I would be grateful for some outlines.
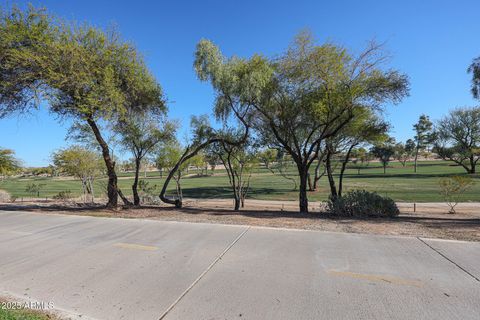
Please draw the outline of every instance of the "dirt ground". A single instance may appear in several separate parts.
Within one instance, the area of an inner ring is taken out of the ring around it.
[[[333,218],[322,213],[323,204],[319,202],[310,203],[310,214],[301,214],[297,212],[297,203],[293,201],[275,201],[247,200],[245,208],[238,212],[232,211],[232,200],[199,200],[187,199],[184,203],[184,208],[180,209],[165,205],[159,206],[146,206],[139,208],[123,208],[116,210],[108,210],[99,205],[70,204],[50,202],[26,202],[19,204],[0,204],[0,210],[24,210],[42,213],[54,213],[124,218],[138,218],[159,220],[244,225],[342,232],[377,234],[386,235],[397,235],[475,241],[480,241],[480,203],[458,203],[456,214],[448,214],[448,206],[443,203],[416,203],[414,212],[414,203],[398,203],[401,213],[397,218],[374,218],[370,219],[346,218]]]

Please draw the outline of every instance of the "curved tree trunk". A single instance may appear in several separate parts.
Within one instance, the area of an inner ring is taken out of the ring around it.
[[[330,187],[331,193],[330,197],[333,202],[335,202],[338,198],[338,194],[333,175],[333,171],[331,165],[331,156],[329,153],[326,158],[326,162],[325,163],[327,175]]]
[[[101,148],[104,161],[106,165],[108,178],[107,193],[108,198],[107,207],[112,208],[117,207],[118,203],[118,195],[117,176],[115,170],[115,162],[111,159],[109,148],[107,143],[103,138],[97,125],[93,119],[86,119],[93,132]]]
[[[356,145],[354,144],[349,147],[349,148],[342,163],[342,165],[339,177],[338,197],[342,197],[343,186],[343,182],[344,174],[346,170],[347,165],[350,159],[350,156],[353,149]]]
[[[108,180],[107,191],[108,201],[106,206],[109,208],[116,208],[118,205],[118,194],[122,198],[123,202],[127,205],[131,204],[118,187],[118,179],[115,170],[115,161],[111,158],[109,146],[103,138],[99,129],[95,121],[90,117],[87,122],[91,128],[94,134],[96,139],[100,146],[102,151],[102,155],[107,169]]]
[[[138,187],[140,168],[141,160],[137,158],[136,160],[135,158],[135,172],[134,181],[132,187],[132,191],[134,200],[134,204],[135,206],[139,206],[140,204],[140,198],[138,192]]]
[[[159,195],[159,197],[164,203],[171,204],[175,205],[175,207],[180,208],[182,207],[182,201],[181,199],[177,199],[173,200],[169,199],[165,196],[167,188],[171,179],[172,179],[181,165],[184,161],[188,160],[187,156],[191,156],[189,158],[193,157],[196,153],[194,155],[193,152],[189,155],[190,148],[188,146],[186,150],[184,153],[176,164],[170,171],[165,181],[161,191]],[[177,187],[178,189],[178,184]]]
[[[215,137],[211,138],[194,148],[196,149],[191,150],[192,146],[188,146],[185,151],[182,155],[179,160],[169,173],[165,181],[161,191],[158,197],[165,203],[174,205],[178,208],[182,208],[182,200],[180,199],[172,200],[165,197],[166,190],[170,181],[181,165],[187,160],[195,156],[200,151],[209,145],[221,141],[228,144],[234,145],[238,145],[245,142],[247,140],[249,132],[249,128],[250,127],[246,126],[244,136],[238,141],[234,142],[219,138]]]

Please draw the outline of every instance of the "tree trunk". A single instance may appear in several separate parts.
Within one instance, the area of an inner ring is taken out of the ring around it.
[[[91,194],[91,200],[93,204],[95,201],[94,187],[93,183],[93,179],[90,179],[89,184],[90,184]]]
[[[333,175],[333,171],[331,165],[331,156],[329,153],[326,158],[325,164],[331,193],[330,197],[333,202],[335,202],[337,200],[338,196],[337,187],[336,189],[335,181]]]
[[[235,195],[234,198],[234,211],[239,211],[240,209],[241,201],[239,196],[237,195]]]
[[[308,201],[307,192],[308,176],[307,178],[308,172],[308,168],[302,167],[299,166],[300,183],[299,192],[299,205],[300,213],[308,213]]]
[[[110,208],[116,208],[118,204],[118,193],[117,176],[115,170],[115,162],[111,159],[109,148],[107,143],[103,138],[97,125],[93,119],[86,119],[93,132],[97,141],[101,147],[102,153],[103,158],[106,165],[108,178],[107,193],[108,198],[107,207]]]
[[[475,174],[476,170],[476,163],[475,159],[473,155],[471,155],[469,161],[470,159],[470,172],[468,173],[472,174]]]
[[[320,169],[325,153],[321,153],[323,154],[318,158],[317,163],[315,167],[315,171],[313,183],[313,191],[316,191],[318,187],[318,181],[324,176],[325,172],[325,169],[320,175]]]
[[[139,206],[140,204],[140,198],[138,194],[138,186],[140,167],[141,161],[138,157],[136,160],[135,158],[135,172],[134,181],[132,187],[133,196],[134,200],[134,204],[135,206]]]
[[[414,171],[416,174],[417,170],[417,162],[419,150],[419,149],[417,146],[414,160]]]
[[[338,197],[342,197],[343,186],[343,182],[344,174],[346,170],[347,165],[349,161],[351,153],[356,144],[352,144],[348,150],[346,154],[343,162],[342,165],[339,177]]]
[[[315,191],[314,186],[312,182],[312,181],[310,173],[307,173],[308,188],[310,192]]]

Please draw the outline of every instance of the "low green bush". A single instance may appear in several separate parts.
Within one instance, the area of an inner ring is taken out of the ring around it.
[[[354,217],[394,217],[399,214],[399,210],[394,201],[390,198],[382,196],[374,192],[370,192],[363,190],[352,190],[347,193],[335,201],[329,200],[327,204],[327,213],[337,216]]]
[[[69,190],[64,190],[66,191],[61,191],[57,194],[53,196],[53,199],[57,200],[66,201],[70,200],[73,196],[71,191]]]

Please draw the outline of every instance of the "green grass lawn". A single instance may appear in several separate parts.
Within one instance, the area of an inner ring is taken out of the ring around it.
[[[439,179],[444,176],[465,174],[462,168],[443,161],[425,161],[420,163],[416,175],[413,171],[412,163],[407,163],[406,168],[397,162],[391,162],[385,175],[380,163],[372,163],[358,173],[355,168],[347,169],[344,181],[346,190],[353,189],[364,189],[377,192],[390,197],[397,201],[417,202],[444,201],[439,192]],[[297,191],[293,190],[293,183],[279,175],[275,175],[262,168],[257,168],[251,178],[249,198],[260,199],[295,200],[299,197]],[[41,198],[49,197],[50,198],[61,191],[70,190],[78,196],[81,192],[80,181],[62,178],[17,178],[0,181],[0,188],[17,197],[31,197],[25,190],[26,186],[32,182],[45,184],[40,194]],[[224,170],[216,170],[215,175],[201,177],[189,176],[182,179],[182,188],[185,197],[200,198],[231,198],[231,190]],[[474,175],[475,185],[461,196],[461,201],[480,201],[480,175]],[[320,180],[318,191],[309,193],[309,200],[326,200],[329,194],[328,180],[324,177]],[[121,173],[119,177],[119,184],[125,194],[131,195],[132,173]],[[152,185],[157,185],[159,190],[163,184],[164,180],[160,178],[158,172],[148,172],[146,180]],[[96,180],[96,195],[104,193],[106,178]],[[171,181],[170,190],[174,189],[174,180]],[[291,175],[295,174],[292,168]],[[142,174],[141,178],[145,179]]]
[[[53,318],[49,317],[45,314],[38,312],[24,309],[16,310],[12,310],[4,309],[0,308],[0,320],[44,320],[51,319]]]

